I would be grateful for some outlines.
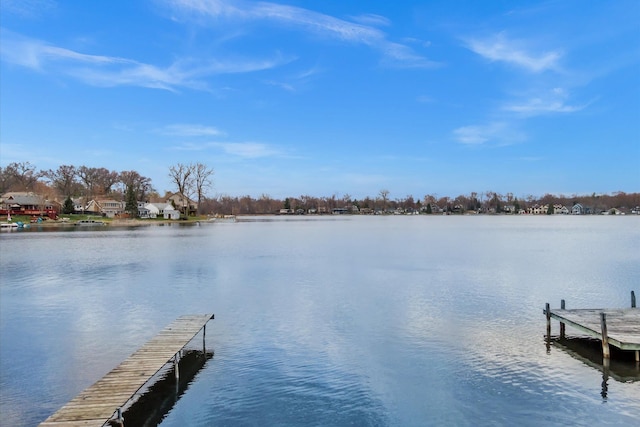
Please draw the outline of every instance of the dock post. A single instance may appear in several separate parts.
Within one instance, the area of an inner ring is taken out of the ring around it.
[[[561,340],[565,339],[565,323],[561,322],[560,323],[560,338]],[[561,309],[564,310],[566,305],[564,299],[562,299],[561,302]]]
[[[548,354],[550,351],[551,327],[550,304],[546,303],[545,307],[546,321],[546,335],[545,339],[547,351]]]
[[[635,292],[633,291],[631,291],[631,308],[636,308],[636,299]]]
[[[206,355],[206,323],[203,327],[203,355]]]
[[[604,359],[609,359],[610,357],[610,352],[608,338],[606,320],[606,314],[603,312],[600,313],[601,321],[602,344],[603,356]]]
[[[115,418],[111,418],[107,423],[107,425],[115,427],[124,427],[124,418],[122,414],[122,408],[117,406]]]
[[[173,360],[175,375],[176,382],[179,381],[179,357],[177,352],[174,356]]]
[[[550,304],[548,303],[546,303],[545,308],[547,332],[547,336],[550,337],[551,333],[551,323],[550,308]]]

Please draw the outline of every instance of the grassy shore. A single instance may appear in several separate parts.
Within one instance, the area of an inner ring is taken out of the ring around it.
[[[200,221],[208,220],[207,216],[190,217],[186,219],[176,220],[171,220],[162,218],[152,219],[140,219],[136,218],[126,219],[117,218],[113,219],[94,215],[72,214],[70,215],[61,216],[56,220],[48,218],[44,218],[38,223],[38,217],[23,215],[11,215],[11,222],[16,223],[21,222],[26,225],[41,227],[54,227],[73,226],[77,221],[84,220],[92,220],[101,221],[110,226],[135,226],[154,225],[171,223],[180,224],[194,224]],[[0,221],[7,222],[7,217],[5,216],[0,218]]]

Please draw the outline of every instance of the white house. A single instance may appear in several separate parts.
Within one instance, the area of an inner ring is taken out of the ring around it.
[[[546,214],[547,213],[548,205],[545,205],[541,206],[537,204],[533,206],[528,208],[528,213],[536,215],[542,214]]]
[[[168,203],[147,203],[144,207],[147,212],[147,218],[156,218],[161,215],[164,219],[180,219],[180,212],[174,208],[172,204]]]
[[[146,208],[147,203],[138,201],[137,204],[138,213],[138,217],[141,218],[145,219],[150,218],[150,213],[149,209]]]
[[[576,215],[582,215],[584,212],[584,208],[580,203],[576,203],[572,208],[571,210],[571,214]]]
[[[569,214],[569,209],[564,206],[565,205],[558,204],[554,204],[553,208],[554,214]]]

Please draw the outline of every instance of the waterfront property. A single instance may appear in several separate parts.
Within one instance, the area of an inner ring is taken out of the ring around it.
[[[127,359],[94,384],[82,392],[59,410],[41,423],[39,427],[47,427],[102,426],[111,419],[121,420],[122,416],[121,409],[155,374],[167,364],[173,361],[177,381],[179,377],[178,363],[182,349],[203,329],[203,353],[205,344],[206,323],[215,317],[211,314],[182,316],[177,319]]]

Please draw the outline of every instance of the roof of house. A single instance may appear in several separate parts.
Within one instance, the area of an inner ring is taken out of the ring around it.
[[[24,206],[25,205],[37,205],[51,203],[44,196],[31,192],[9,192],[2,195],[0,199],[0,203],[7,204]]]

